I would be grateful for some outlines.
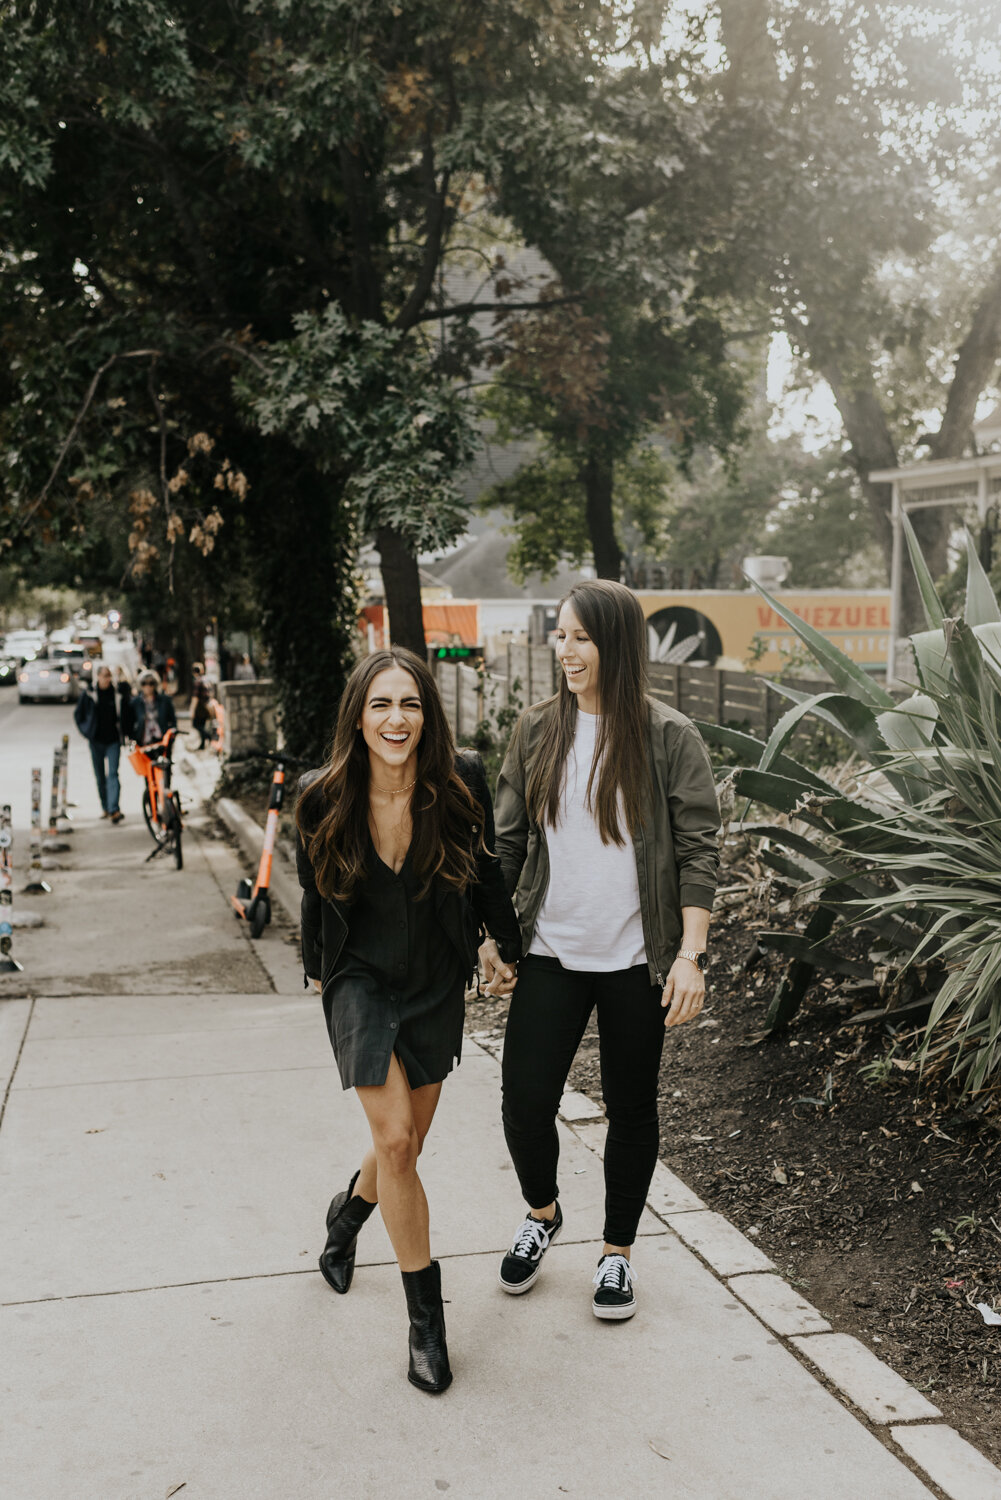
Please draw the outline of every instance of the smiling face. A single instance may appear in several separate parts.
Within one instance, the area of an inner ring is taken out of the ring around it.
[[[416,775],[416,752],[423,733],[424,715],[418,688],[414,677],[403,667],[396,666],[379,672],[369,686],[358,725],[369,751],[370,769],[382,783],[407,780]],[[406,769],[407,776],[399,775]]]
[[[600,713],[600,703],[598,691],[599,677],[599,656],[598,649],[576,614],[571,603],[567,601],[561,609],[556,634],[556,653],[569,689],[577,699],[578,709],[591,714]]]

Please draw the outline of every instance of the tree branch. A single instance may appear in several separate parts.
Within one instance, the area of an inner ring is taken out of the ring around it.
[[[439,261],[447,216],[446,207],[450,174],[446,169],[439,189],[436,184],[432,140],[428,136],[422,158],[422,170],[429,199],[425,221],[425,244],[421,265],[411,292],[395,320],[395,326],[404,330],[412,326],[425,304],[432,290]]]
[[[939,432],[929,439],[932,459],[960,458],[969,440],[978,399],[989,382],[1001,353],[1001,264],[995,269],[982,298],[974,312],[970,329],[957,354],[954,377],[950,387]]]
[[[118,360],[141,358],[159,358],[162,351],[154,349],[141,349],[122,352],[111,356],[97,371],[91,381],[83,402],[57,457],[55,464],[37,499],[29,506],[18,528],[16,535],[22,534],[27,523],[44,503],[61,469],[62,465],[86,415],[102,377]]]
[[[534,302],[502,302],[494,303],[468,302],[445,308],[424,310],[413,319],[414,324],[425,321],[434,321],[445,317],[463,316],[496,311],[511,312],[518,311],[543,312],[550,308],[584,301],[584,293],[576,293]]]

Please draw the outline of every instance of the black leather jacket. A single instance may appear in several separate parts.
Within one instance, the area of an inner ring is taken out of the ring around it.
[[[471,975],[476,966],[478,946],[487,932],[496,942],[503,961],[515,962],[521,955],[521,935],[514,909],[506,890],[499,860],[493,852],[495,835],[492,804],[481,759],[474,751],[458,751],[455,769],[484,811],[484,849],[478,854],[478,880],[463,894],[436,877],[432,886],[432,898],[436,904],[439,921],[461,958],[464,972]],[[347,933],[347,924],[341,904],[323,899],[316,887],[313,869],[298,829],[296,841],[297,872],[302,891],[300,931],[305,984],[317,978],[324,987],[333,976]],[[306,773],[299,781],[299,795],[323,772],[318,769]]]

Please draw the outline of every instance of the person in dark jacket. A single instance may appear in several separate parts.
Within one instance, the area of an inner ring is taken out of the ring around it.
[[[480,953],[491,993],[512,992],[521,937],[493,845],[493,813],[482,765],[474,753],[457,753],[433,678],[420,658],[401,647],[371,654],[351,674],[341,701],[330,764],[303,778],[296,812],[298,876],[303,889],[301,923],[304,972],[319,990],[343,1088],[355,1088],[369,1123],[373,1145],[347,1187],[330,1204],[320,1270],[333,1289],[344,1294],[352,1282],[357,1234],[378,1202],[402,1272],[411,1325],[409,1381],[436,1394],[451,1384],[438,1263],[431,1260],[427,1203],[416,1165],[435,1112],[444,1079],[461,1053],[465,989]]]
[[[628,1320],[636,1308],[631,1250],[659,1151],[658,1088],[664,1030],[697,1017],[704,1003],[707,937],[717,878],[719,813],[709,758],[696,727],[680,713],[645,696],[646,627],[639,603],[624,586],[604,579],[575,583],[559,607],[556,654],[563,673],[556,695],[522,714],[500,772],[497,802],[497,849],[519,915],[525,956],[507,1022],[502,1071],[504,1132],[529,1210],[498,1270],[501,1288],[515,1296],[529,1291],[539,1274],[544,1254],[563,1225],[557,1181],[557,1109],[572,1062],[593,1010],[597,1011],[602,1087],[606,1112],[604,1245],[593,1280],[592,1313],[601,1320]]]
[[[167,730],[177,726],[176,713],[172,699],[161,691],[161,678],[155,670],[143,671],[139,679],[140,697],[132,699],[131,710],[130,736],[138,745],[143,746],[161,742]]]
[[[121,744],[131,731],[131,686],[120,670],[118,685],[113,683],[110,667],[102,665],[98,670],[94,695],[84,692],[78,702],[74,717],[78,727],[88,740],[103,817],[107,817],[116,825],[124,819],[120,807],[120,786],[119,769]]]
[[[192,670],[194,682],[190,707],[192,727],[199,735],[199,749],[204,749],[207,741],[211,738],[212,728],[212,720],[209,706],[211,697],[210,686],[205,677],[203,664],[194,662]]]

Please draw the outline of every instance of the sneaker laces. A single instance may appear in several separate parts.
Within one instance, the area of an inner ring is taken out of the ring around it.
[[[535,1254],[543,1251],[548,1247],[550,1225],[529,1216],[523,1222],[516,1234],[511,1253],[518,1256],[533,1258]]]
[[[593,1279],[593,1284],[596,1288],[623,1291],[630,1290],[636,1278],[636,1274],[628,1259],[620,1254],[609,1254],[601,1259]]]

